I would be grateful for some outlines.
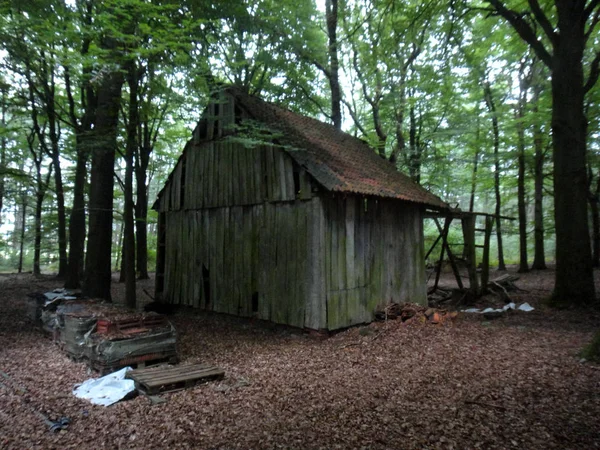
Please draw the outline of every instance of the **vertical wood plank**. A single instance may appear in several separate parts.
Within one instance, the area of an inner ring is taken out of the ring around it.
[[[264,195],[263,190],[266,186],[263,173],[261,159],[262,152],[262,148],[258,147],[254,147],[251,152],[252,158],[253,171],[254,179],[254,185],[252,195],[252,199],[253,203],[257,204],[263,201]]]
[[[283,174],[285,182],[285,190],[286,194],[284,200],[294,200],[296,197],[296,193],[294,179],[294,164],[291,158],[288,154],[281,150],[280,149],[280,154],[283,162],[284,170]]]
[[[308,251],[307,264],[308,264],[306,321],[305,326],[310,329],[317,330],[326,328],[327,324],[327,296],[328,268],[327,264],[329,260],[327,246],[326,230],[324,212],[320,197],[314,197],[308,204],[310,213],[308,217],[309,225],[307,232],[308,237],[307,240]]]
[[[277,177],[279,184],[280,197],[277,199],[283,201],[289,199],[289,195],[287,191],[286,169],[285,164],[285,156],[281,150],[275,148],[274,152],[277,168]]]
[[[300,169],[299,175],[300,185],[300,193],[299,198],[303,200],[309,200],[312,196],[312,187],[309,174],[304,169]]]

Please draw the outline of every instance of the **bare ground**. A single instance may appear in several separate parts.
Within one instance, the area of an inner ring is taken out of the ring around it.
[[[537,310],[487,322],[479,316],[464,316],[439,326],[415,323],[408,325],[395,321],[350,329],[322,341],[297,331],[229,317],[182,312],[172,318],[180,336],[182,363],[202,361],[224,367],[227,379],[163,396],[167,402],[152,406],[147,398],[140,397],[105,408],[94,406],[71,395],[72,387],[90,377],[85,365],[71,362],[26,317],[25,293],[58,286],[51,278],[34,279],[30,276],[0,276],[0,447],[10,449],[37,448],[138,448],[454,448],[600,449],[600,367],[579,361],[578,352],[600,325],[599,313],[576,311],[555,311],[544,308],[540,301],[550,294],[552,271],[524,275],[517,284],[527,290],[514,299],[531,303]],[[67,431],[50,434],[38,411],[54,419],[65,415],[73,420]],[[148,299],[141,289],[152,290],[151,280],[140,287],[140,298]],[[115,299],[122,298],[122,286],[114,285]]]

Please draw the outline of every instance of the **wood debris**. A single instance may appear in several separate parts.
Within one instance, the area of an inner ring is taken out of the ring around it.
[[[499,297],[505,302],[508,303],[513,301],[509,293],[512,292],[523,291],[515,285],[515,281],[519,280],[518,276],[511,274],[505,274],[497,278],[488,282],[487,287],[488,291],[494,294]]]
[[[446,321],[455,319],[459,314],[455,312],[448,312],[447,310],[428,307],[412,303],[396,304],[398,303],[389,303],[380,310],[376,311],[376,319],[380,321],[393,320],[399,318],[403,322],[413,322],[430,323],[434,325],[441,324]]]

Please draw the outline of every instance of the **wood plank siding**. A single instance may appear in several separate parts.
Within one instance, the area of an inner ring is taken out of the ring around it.
[[[340,197],[324,196],[325,228],[324,240],[327,301],[327,328],[331,330],[372,321],[376,307],[391,302],[412,302],[424,304],[426,300],[426,279],[424,262],[422,209],[418,206],[396,201],[356,196]]]
[[[183,209],[196,209],[259,204],[265,202],[293,201],[297,199],[309,200],[312,196],[310,178],[306,171],[298,166],[284,151],[274,146],[264,145],[248,148],[227,138],[221,140],[206,142],[191,146],[177,164],[157,203],[158,212],[173,211]]]
[[[312,200],[289,203],[266,203],[258,205],[174,211],[166,215],[166,258],[163,299],[172,303],[191,306],[218,312],[263,319],[298,327],[325,328],[325,318],[320,304],[325,297],[324,282],[320,292],[312,281],[322,276],[309,265],[309,256],[314,250],[305,243],[317,240],[314,227],[309,227],[313,214],[319,214],[318,197]]]

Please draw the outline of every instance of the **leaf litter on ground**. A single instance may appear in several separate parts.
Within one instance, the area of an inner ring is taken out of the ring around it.
[[[0,370],[9,378],[0,378],[0,447],[10,449],[35,448],[259,448],[526,448],[531,449],[600,448],[600,370],[588,363],[582,364],[578,354],[600,325],[598,314],[590,311],[555,311],[544,307],[542,301],[551,291],[552,271],[521,275],[520,282],[527,291],[514,296],[514,301],[530,303],[536,309],[528,313],[515,312],[489,323],[479,315],[462,314],[433,326],[429,320],[388,320],[339,332],[326,339],[316,339],[297,330],[232,317],[195,313],[178,314],[171,318],[179,334],[181,360],[187,363],[204,362],[224,368],[228,377],[220,383],[210,383],[162,396],[167,402],[153,404],[142,396],[104,408],[92,405],[71,395],[74,385],[91,377],[85,364],[71,362],[27,317],[26,292],[56,288],[56,282],[47,276],[36,279],[28,275],[0,276]],[[51,434],[37,412],[54,421],[66,416],[71,421],[66,430]],[[140,283],[140,298],[152,290],[151,281]],[[123,299],[123,285],[114,284],[114,299]]]

